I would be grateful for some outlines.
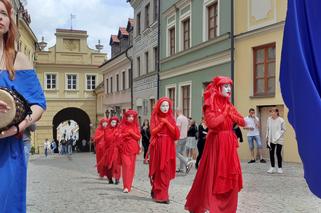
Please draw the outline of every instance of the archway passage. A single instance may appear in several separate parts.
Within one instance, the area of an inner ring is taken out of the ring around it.
[[[67,108],[63,109],[56,114],[53,119],[53,137],[56,142],[58,142],[57,137],[57,128],[62,122],[70,120],[74,120],[79,126],[79,140],[76,142],[80,145],[83,143],[81,143],[84,139],[87,143],[87,145],[82,148],[82,151],[89,151],[90,131],[90,119],[86,112],[78,108],[70,107],[71,108]]]

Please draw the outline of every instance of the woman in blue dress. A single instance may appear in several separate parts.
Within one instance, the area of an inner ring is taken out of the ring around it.
[[[17,126],[13,126],[0,134],[0,213],[22,213],[26,212],[26,182],[27,170],[24,153],[24,145],[22,139],[22,134],[25,129],[39,119],[46,108],[46,103],[44,95],[38,79],[32,65],[26,56],[21,53],[17,53],[14,48],[14,44],[16,39],[16,27],[13,20],[12,7],[9,0],[0,0],[0,87],[4,87],[18,91],[28,102],[31,106],[32,114],[28,118],[24,120]],[[8,111],[7,104],[3,100],[0,100],[0,118]]]

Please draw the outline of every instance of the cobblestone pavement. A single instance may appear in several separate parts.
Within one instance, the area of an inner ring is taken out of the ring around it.
[[[132,213],[141,212],[154,213],[158,212],[183,213],[185,199],[193,180],[196,171],[193,168],[189,175],[178,175],[175,180],[171,182],[170,193],[171,202],[169,205],[153,203],[149,195],[150,191],[149,181],[147,177],[148,171],[148,166],[143,164],[140,157],[137,161],[136,174],[132,191],[128,194],[122,193],[122,184],[116,185],[108,185],[106,180],[101,180],[96,176],[95,161],[95,155],[91,153],[84,154],[75,154],[70,158],[52,155],[47,158],[40,156],[32,156],[29,163],[28,180],[27,211],[33,213],[43,212],[46,213],[98,213],[102,212],[119,213]],[[242,163],[244,182],[244,188],[239,195],[238,213],[269,213],[292,212],[321,213],[321,199],[316,198],[308,189],[303,177],[302,165],[296,164],[284,163],[284,174],[267,174],[268,164],[257,163],[248,165],[245,161]]]

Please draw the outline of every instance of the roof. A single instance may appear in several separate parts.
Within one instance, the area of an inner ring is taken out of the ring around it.
[[[126,29],[125,27],[119,27],[119,29],[118,36],[123,35],[124,36],[128,36],[129,34]]]
[[[110,41],[110,45],[112,45],[114,43],[118,43],[121,41],[119,40],[117,35],[111,35]]]

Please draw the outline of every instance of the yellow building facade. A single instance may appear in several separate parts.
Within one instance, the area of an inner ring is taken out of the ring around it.
[[[283,151],[283,157],[285,161],[292,162],[300,162],[294,130],[287,120],[287,116],[288,110],[284,104],[280,90],[279,79],[283,31],[286,15],[287,5],[287,1],[267,0],[246,0],[242,1],[234,1],[235,5],[235,83],[235,104],[239,111],[246,117],[250,108],[254,108],[260,120],[260,130],[263,147],[265,148],[266,122],[269,115],[269,110],[273,107],[277,107],[280,111],[280,116],[284,118],[286,125],[285,141]],[[247,131],[243,131],[244,143],[240,145],[239,152],[241,159],[250,159],[250,154],[246,135]],[[268,150],[264,149],[264,156],[268,158]]]
[[[88,35],[86,31],[78,30],[56,29],[56,44],[47,51],[37,51],[36,56],[35,67],[40,81],[44,90],[47,102],[47,109],[38,123],[35,135],[34,145],[36,150],[41,152],[45,138],[57,140],[57,126],[63,122],[70,120],[74,120],[79,126],[79,141],[85,140],[89,141],[95,126],[97,118],[96,101],[94,90],[102,81],[102,77],[98,70],[98,66],[102,64],[106,59],[106,54],[88,47],[87,40]]]

